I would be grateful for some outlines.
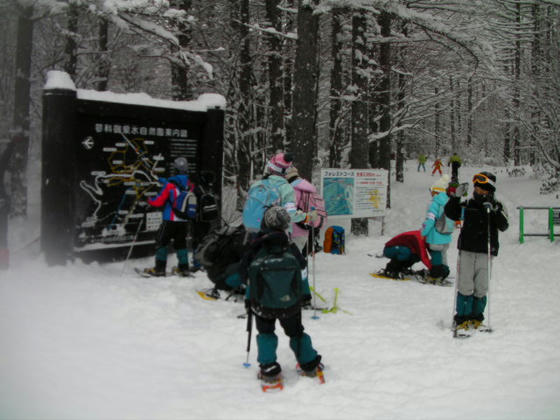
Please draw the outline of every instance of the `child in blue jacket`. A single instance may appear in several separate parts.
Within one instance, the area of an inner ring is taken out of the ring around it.
[[[430,191],[433,198],[429,206],[425,220],[422,227],[421,234],[425,239],[429,253],[431,258],[432,266],[425,281],[434,284],[441,284],[449,274],[450,272],[447,260],[447,251],[452,240],[452,236],[455,226],[455,222],[445,216],[444,211],[445,206],[449,200],[449,198],[446,192],[449,182],[449,176],[445,173],[436,183],[431,186]]]
[[[179,174],[168,178],[160,178],[159,180],[164,186],[154,199],[148,199],[148,204],[155,207],[162,208],[162,223],[156,235],[156,243],[155,266],[153,267],[144,269],[144,274],[157,277],[165,276],[166,272],[167,256],[167,247],[172,240],[177,255],[178,265],[176,269],[177,274],[185,276],[190,274],[189,268],[187,244],[186,240],[188,225],[188,220],[182,219],[175,214],[173,210],[173,203],[182,190],[189,190],[191,187],[187,173],[188,169],[188,160],[182,156],[174,160],[174,167]]]

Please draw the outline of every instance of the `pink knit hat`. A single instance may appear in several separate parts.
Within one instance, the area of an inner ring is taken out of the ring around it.
[[[293,159],[291,155],[287,153],[278,153],[270,159],[266,166],[266,170],[270,173],[274,173],[279,174],[283,176],[285,175],[286,171],[292,164]]]

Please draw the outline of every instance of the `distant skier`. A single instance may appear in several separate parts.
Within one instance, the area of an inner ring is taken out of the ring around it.
[[[442,175],[442,171],[441,169],[443,165],[442,161],[438,158],[437,157],[432,166],[433,170],[432,172],[432,176],[437,172],[439,172],[440,177]]]
[[[423,222],[421,234],[425,239],[431,258],[432,267],[425,279],[426,282],[441,285],[450,272],[447,260],[447,251],[449,247],[455,227],[454,221],[446,217],[444,213],[444,208],[449,199],[446,192],[449,182],[449,177],[446,173],[435,183],[431,186],[430,191],[432,199],[428,209],[425,221]]]
[[[450,198],[445,207],[445,215],[454,220],[463,220],[463,225],[458,240],[458,246],[459,252],[458,261],[456,313],[454,317],[454,323],[456,330],[466,330],[479,327],[484,319],[484,312],[487,302],[487,296],[490,274],[489,270],[491,261],[487,261],[489,254],[497,257],[499,248],[498,231],[505,231],[509,225],[507,211],[503,204],[494,197],[496,189],[496,176],[489,172],[481,172],[474,175],[473,180],[474,189],[472,198],[461,201],[461,196],[466,193],[467,184],[462,184],[457,187],[449,187]]]
[[[179,173],[169,178],[160,178],[159,181],[164,185],[157,197],[148,200],[148,204],[155,207],[161,207],[163,220],[156,235],[155,267],[144,269],[143,273],[147,275],[156,277],[165,276],[166,272],[167,256],[167,246],[172,240],[176,252],[178,261],[177,274],[185,276],[189,275],[189,268],[187,244],[186,240],[188,224],[188,220],[182,219],[175,214],[173,208],[173,204],[176,197],[180,194],[180,190],[185,190],[192,189],[187,173],[188,169],[188,160],[184,157],[178,157],[174,162],[173,167]]]
[[[452,156],[450,157],[448,162],[448,166],[451,166],[451,182],[456,183],[458,183],[458,173],[460,166],[461,168],[462,161],[461,159],[456,152],[453,152]]]
[[[427,162],[427,157],[424,153],[420,153],[418,156],[418,166],[417,171],[420,172],[421,167],[425,173],[426,171],[425,163]]]

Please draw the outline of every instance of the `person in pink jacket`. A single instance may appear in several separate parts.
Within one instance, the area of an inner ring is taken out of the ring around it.
[[[292,240],[301,251],[303,255],[307,255],[307,245],[311,229],[320,227],[323,222],[319,213],[324,212],[324,204],[318,204],[315,197],[317,193],[315,186],[308,181],[300,177],[296,167],[293,166],[286,171],[286,179],[294,189],[296,196],[296,204],[299,211],[307,213],[307,217],[303,222],[293,223]],[[316,232],[318,236],[318,228]]]

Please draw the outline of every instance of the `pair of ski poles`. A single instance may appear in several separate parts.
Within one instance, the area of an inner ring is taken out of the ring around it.
[[[487,327],[488,331],[492,331],[491,326],[490,319],[491,309],[490,311],[491,293],[491,268],[492,270],[491,261],[491,212],[490,214],[491,206],[489,202],[487,206],[485,206],[487,215],[487,274],[488,280],[487,303]],[[455,282],[455,287],[453,307],[452,313],[455,314],[456,312],[457,302],[458,284],[459,278],[458,276]]]

